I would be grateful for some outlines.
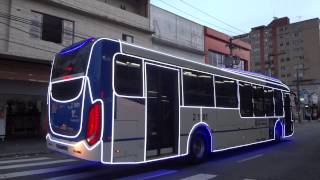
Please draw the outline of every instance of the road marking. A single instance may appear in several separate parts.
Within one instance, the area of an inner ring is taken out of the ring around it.
[[[63,180],[67,179],[70,180],[85,179],[90,179],[88,178],[92,179],[90,177],[98,176],[106,173],[104,172],[83,172],[85,173],[80,173],[68,175],[56,177],[45,179],[48,180]]]
[[[180,179],[183,180],[199,180],[199,179],[203,180],[207,180],[217,177],[217,175],[209,174],[199,174],[192,176]]]
[[[246,179],[242,179],[245,180],[256,180],[256,179],[244,178]]]
[[[48,160],[52,158],[46,157],[39,157],[41,158],[36,158],[22,159],[16,159],[12,160],[0,161],[0,165],[2,164],[17,163],[23,162],[34,161]]]
[[[120,180],[134,180],[138,179],[141,180],[145,180],[154,178],[166,175],[172,174],[177,172],[177,170],[172,170],[160,169],[162,170],[158,170],[146,173],[136,175],[123,178],[117,179]]]
[[[11,173],[4,174],[0,174],[0,179],[16,178],[25,176],[36,175],[50,173],[62,171],[65,171],[74,169],[83,168],[90,165],[91,164],[86,163],[86,164],[75,165],[63,166],[52,168],[41,169],[35,170],[23,171]]]
[[[258,158],[262,156],[263,156],[263,154],[260,154],[247,158],[237,161],[239,163],[240,163],[251,160]]]
[[[24,164],[10,165],[0,166],[0,170],[4,170],[16,168],[28,167],[35,166],[48,165],[61,163],[72,162],[77,160],[71,159],[64,159],[66,160],[61,160],[49,161],[45,162],[31,163]]]

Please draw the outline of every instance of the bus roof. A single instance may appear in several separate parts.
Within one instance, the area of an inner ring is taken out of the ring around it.
[[[246,81],[250,83],[254,83],[275,88],[281,89],[286,91],[290,91],[289,87],[282,82],[278,79],[260,74],[252,72],[234,69],[224,68],[220,68],[194,61],[172,55],[143,47],[128,43],[119,40],[121,47],[121,51],[124,53],[133,55],[148,59],[153,60],[159,61],[159,63],[163,63],[170,64],[175,66],[179,66],[182,68],[193,69],[196,71],[202,71],[207,73],[211,73],[217,75],[228,77],[242,81]],[[102,39],[107,39],[106,37]]]

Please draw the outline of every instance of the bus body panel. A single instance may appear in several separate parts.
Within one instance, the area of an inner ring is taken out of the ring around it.
[[[145,99],[128,98],[120,97],[115,96],[115,102],[114,129],[114,162],[135,162],[144,161],[144,145],[145,137],[144,139],[145,133]]]

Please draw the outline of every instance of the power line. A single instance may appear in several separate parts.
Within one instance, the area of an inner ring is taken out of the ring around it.
[[[213,26],[219,29],[229,32],[233,34],[239,34],[235,32],[222,27],[216,25],[211,23],[211,22],[206,21],[199,18],[195,16],[180,9],[170,4],[165,2],[162,0],[157,0],[159,1],[166,5],[179,11],[185,14],[198,20],[204,22]]]
[[[180,0],[181,2],[194,9],[212,18],[213,19],[214,19],[219,22],[224,24],[225,25],[230,27],[238,31],[244,33],[248,33],[236,27],[229,24],[222,20],[217,18],[202,10],[183,0]]]
[[[19,42],[13,41],[6,39],[0,38],[0,40],[16,44],[24,46],[35,49],[48,52],[53,53],[57,53],[49,50],[48,50],[32,46],[28,44],[26,44]]]
[[[25,18],[4,13],[0,11],[0,18],[7,19],[18,22],[25,24],[34,26],[40,28],[41,28],[43,23],[41,23],[38,25],[37,25],[33,23],[32,24],[32,20]],[[64,29],[64,32],[68,33],[72,33],[74,37],[80,38],[81,39],[85,39],[91,36],[75,32],[70,30]],[[51,25],[48,26],[53,28],[55,28]],[[39,30],[38,32],[40,32]]]

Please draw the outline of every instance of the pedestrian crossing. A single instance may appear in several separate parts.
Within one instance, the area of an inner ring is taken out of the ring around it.
[[[127,170],[132,169],[132,167],[105,166],[94,163],[66,157],[43,156],[41,157],[22,157],[7,159],[0,159],[0,180],[5,179],[25,179],[25,178],[34,180],[38,179],[55,180],[61,180],[66,179],[70,180],[87,179],[104,179],[107,177],[114,177],[121,180],[150,179],[170,179],[195,180],[224,179],[223,177],[213,173],[195,173],[184,177],[185,172],[181,173],[182,170],[168,169],[163,169],[151,170],[147,172],[140,173],[130,172],[134,175],[126,175]],[[255,180],[250,178],[244,178],[246,179]]]
[[[69,170],[81,167],[84,166],[76,163],[80,161],[78,160],[69,158],[65,158],[59,159],[51,157],[18,157],[20,158],[16,158],[1,160],[0,158],[0,179],[19,178],[27,176],[32,176],[36,175],[43,174],[58,172]],[[47,168],[42,168],[44,167],[49,167]]]

